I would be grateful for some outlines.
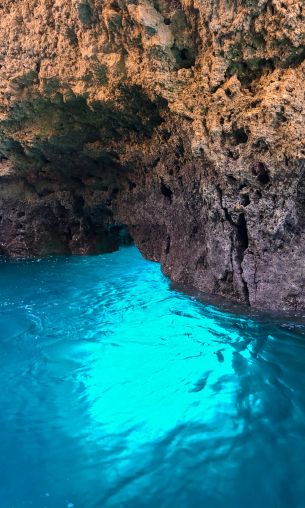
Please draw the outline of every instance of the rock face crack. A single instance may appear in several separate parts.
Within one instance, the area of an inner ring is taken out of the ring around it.
[[[238,218],[236,226],[236,245],[238,264],[241,278],[243,287],[243,292],[246,304],[250,305],[249,292],[248,288],[247,283],[244,278],[243,269],[243,262],[245,254],[249,244],[248,236],[246,218],[245,220],[245,216],[242,212]]]
[[[243,298],[246,304],[250,306],[249,292],[247,284],[244,278],[242,265],[245,253],[248,248],[249,242],[247,229],[247,225],[244,213],[239,213],[236,222],[233,220],[232,216],[229,212],[227,207],[223,205],[223,192],[220,186],[217,184],[217,190],[221,207],[224,213],[225,218],[232,228],[233,234],[231,238],[231,260],[232,272],[240,279],[239,281],[242,287]]]

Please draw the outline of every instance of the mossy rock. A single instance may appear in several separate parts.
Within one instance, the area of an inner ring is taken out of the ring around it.
[[[84,26],[88,26],[92,25],[93,21],[93,11],[91,5],[89,1],[84,1],[78,5],[78,16],[80,21]]]

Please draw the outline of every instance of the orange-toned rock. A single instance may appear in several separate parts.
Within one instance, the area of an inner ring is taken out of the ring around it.
[[[209,292],[230,297],[258,307],[305,309],[304,251],[305,247],[304,114],[305,7],[303,1],[277,0],[116,0],[18,1],[4,0],[0,7],[0,211],[1,218],[0,245],[3,253],[14,255],[34,255],[50,252],[90,252],[117,246],[119,228],[126,224],[136,242],[147,257],[161,261],[164,270],[174,281]]]

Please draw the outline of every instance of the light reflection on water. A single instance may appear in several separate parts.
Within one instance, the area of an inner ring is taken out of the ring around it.
[[[93,257],[48,258],[43,260],[0,262],[0,377],[2,389],[0,395],[0,508],[22,507],[75,508],[141,507],[214,508],[248,507],[273,508],[305,507],[305,392],[304,388],[305,356],[304,329],[282,320],[259,319],[223,312],[171,289],[168,280],[162,276],[158,265],[144,260],[133,246],[113,254]]]

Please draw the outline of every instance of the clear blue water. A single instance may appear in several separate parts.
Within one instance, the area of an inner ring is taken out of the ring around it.
[[[305,507],[305,340],[303,327],[280,320],[242,316],[219,310],[173,290],[158,265],[144,260],[135,248],[129,247],[116,253],[93,257],[59,257],[40,260],[0,262],[0,508],[108,508],[113,507],[140,508],[251,508]]]

